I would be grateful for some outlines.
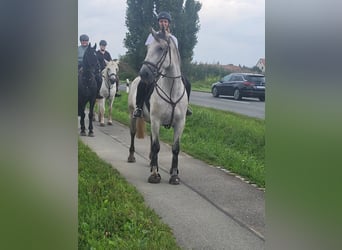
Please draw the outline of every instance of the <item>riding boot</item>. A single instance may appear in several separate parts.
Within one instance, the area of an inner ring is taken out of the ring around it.
[[[136,104],[136,108],[133,114],[134,117],[141,117],[142,115],[142,109],[144,101],[146,89],[146,84],[144,82],[140,81],[137,87]]]
[[[185,87],[187,93],[188,101],[190,100],[191,85],[189,81],[183,76],[182,75],[182,80]],[[187,107],[186,116],[191,116],[193,112],[192,111],[190,107],[189,106]]]
[[[115,97],[120,97],[121,95],[122,94],[118,93],[119,89],[119,83],[117,80],[116,85],[116,90]]]
[[[95,78],[97,85],[97,97],[95,98],[100,99],[104,98],[100,95],[100,91],[102,83],[102,77],[99,75],[97,74],[96,73]]]

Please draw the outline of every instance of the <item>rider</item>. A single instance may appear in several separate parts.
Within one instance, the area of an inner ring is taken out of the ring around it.
[[[82,69],[83,57],[85,52],[89,44],[89,36],[85,34],[82,34],[79,38],[81,44],[82,45],[78,46],[78,70],[80,71],[81,67]],[[102,82],[102,78],[101,74],[100,67],[99,63],[98,63],[94,73],[96,82],[97,82],[97,98],[99,99],[104,98],[98,94],[101,87]]]
[[[106,66],[105,60],[107,61],[111,61],[112,59],[111,55],[110,54],[106,49],[107,43],[105,40],[102,40],[99,42],[100,48],[96,53],[100,66],[101,73]],[[118,93],[119,89],[119,81],[116,81],[116,92],[115,96],[117,97],[122,95]]]
[[[141,117],[142,115],[142,109],[147,92],[146,83],[141,80],[138,85],[137,89],[136,102],[136,108],[133,114],[134,117]],[[158,20],[160,31],[164,28],[166,32],[168,32],[171,37],[174,41],[177,47],[178,47],[178,42],[177,38],[173,35],[172,35],[170,31],[171,15],[167,12],[163,11],[158,14]],[[190,93],[191,87],[190,83],[186,78],[182,76],[182,80],[187,92],[188,100],[189,100]],[[144,45],[148,45],[153,42],[154,38],[153,37],[150,33]],[[188,116],[192,114],[192,112],[189,108],[189,105],[187,111],[186,115]]]
[[[78,46],[78,71],[82,66],[82,64],[84,53],[87,48],[89,44],[89,39],[88,35],[84,34],[83,34],[79,37],[81,45]]]

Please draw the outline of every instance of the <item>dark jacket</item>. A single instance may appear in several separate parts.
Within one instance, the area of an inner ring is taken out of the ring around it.
[[[104,60],[108,61],[112,60],[110,53],[106,51],[105,52],[104,54],[99,50],[96,52],[97,56],[100,66],[100,70],[102,71],[106,66],[106,65]]]

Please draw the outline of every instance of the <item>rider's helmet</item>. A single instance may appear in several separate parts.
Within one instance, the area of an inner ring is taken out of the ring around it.
[[[89,41],[89,39],[88,35],[84,34],[82,34],[79,39],[81,40],[79,41]]]
[[[168,12],[162,11],[158,14],[158,21],[161,19],[166,19],[170,22],[168,23],[171,23],[171,16]]]
[[[101,40],[99,43],[100,46],[106,46],[107,44],[108,43],[104,40]]]

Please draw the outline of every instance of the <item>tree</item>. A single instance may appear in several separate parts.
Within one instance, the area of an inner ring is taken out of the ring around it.
[[[134,0],[127,0],[126,19],[125,23],[128,29],[124,42],[125,46],[128,50],[125,57],[127,61],[135,70],[139,69],[144,58],[146,53],[145,40],[149,33],[149,29],[155,18],[154,11],[154,0],[146,0],[142,1]]]
[[[190,68],[189,68],[193,58],[193,50],[198,41],[197,38],[197,34],[200,28],[198,12],[200,11],[202,5],[198,1],[192,0],[187,0],[183,9],[182,15],[180,19],[176,28],[175,34],[179,41],[179,50],[181,55],[182,61],[182,69],[187,75]]]
[[[172,33],[178,38],[178,44],[182,62],[182,69],[186,74],[189,69],[189,65],[193,58],[193,50],[197,42],[197,34],[200,29],[198,12],[200,11],[202,4],[195,0],[182,0],[145,0],[141,1],[135,0],[127,0],[126,19],[126,25],[128,29],[125,40],[124,40],[127,51],[126,58],[131,65],[137,70],[140,68],[146,54],[145,40],[150,32],[150,28],[159,29],[159,26],[157,20],[157,14],[161,11],[167,11],[172,15],[171,29]]]

